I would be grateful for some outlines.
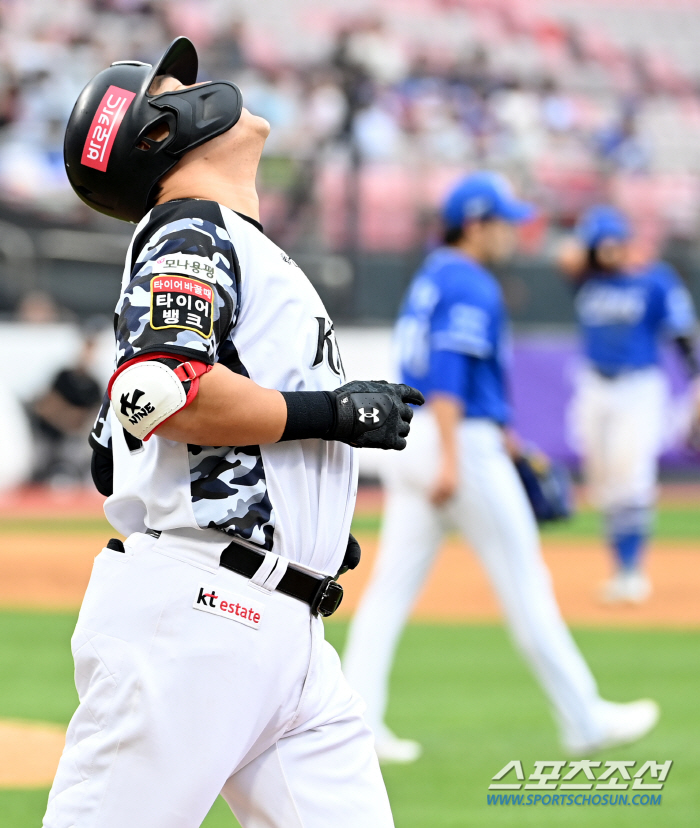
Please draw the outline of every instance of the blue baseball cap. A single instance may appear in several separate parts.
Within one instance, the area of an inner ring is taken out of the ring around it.
[[[580,218],[575,229],[575,233],[580,242],[589,249],[596,247],[605,239],[610,239],[620,242],[628,240],[632,236],[630,223],[624,214],[616,208],[608,205],[595,205],[587,210]]]
[[[462,179],[449,194],[442,206],[442,217],[446,226],[452,228],[460,227],[468,220],[476,221],[486,219],[497,218],[514,223],[523,222],[535,216],[537,210],[531,204],[518,200],[509,181],[501,174],[489,171],[480,171],[471,174]]]

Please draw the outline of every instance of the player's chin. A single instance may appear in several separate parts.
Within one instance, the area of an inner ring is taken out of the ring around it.
[[[227,143],[228,150],[238,153],[244,147],[262,147],[270,132],[270,124],[265,118],[253,114],[243,106],[238,122],[222,137]]]
[[[513,258],[516,250],[516,241],[509,239],[500,240],[493,248],[490,252],[490,263],[494,265],[506,262]]]
[[[262,116],[254,115],[248,112],[249,123],[250,129],[262,138],[265,139],[269,136],[271,128],[270,123],[264,118]]]

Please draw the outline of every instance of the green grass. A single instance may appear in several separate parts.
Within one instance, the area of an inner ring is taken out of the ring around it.
[[[661,540],[697,540],[700,536],[700,509],[690,505],[686,507],[678,506],[665,506],[660,509],[655,522],[654,538]],[[570,520],[544,525],[541,529],[543,538],[565,539],[570,538],[602,538],[602,523],[599,515],[588,508],[580,511]],[[354,516],[352,532],[374,533],[379,530],[382,516],[378,513],[362,513]]]
[[[58,517],[36,518],[18,518],[0,517],[0,535],[21,533],[74,534],[102,533],[108,535],[116,534],[104,517],[96,516],[82,518],[73,516],[65,518]],[[662,506],[657,516],[654,536],[659,539],[700,539],[700,509],[688,504],[687,506]],[[546,525],[542,528],[543,538],[601,538],[602,528],[600,516],[589,509],[581,509],[571,520]],[[381,517],[379,512],[357,512],[353,521],[353,532],[374,533],[380,529]]]
[[[696,736],[700,730],[697,690],[700,681],[699,632],[581,630],[575,634],[598,678],[604,696],[622,701],[650,694],[662,704],[663,718],[657,730],[639,744],[597,758],[675,760],[663,793],[663,805],[654,807],[575,807],[565,808],[546,807],[486,806],[486,792],[491,777],[511,759],[521,759],[526,773],[532,771],[534,759],[562,759],[550,717],[541,693],[500,628],[488,626],[411,625],[402,641],[395,669],[389,723],[400,735],[418,738],[425,746],[424,758],[412,766],[386,766],[384,772],[398,828],[454,828],[490,826],[593,826],[603,828],[696,826],[700,809],[700,744]],[[69,643],[74,615],[2,612],[0,620],[0,716],[67,722],[74,706]],[[45,805],[47,790],[33,791],[0,791],[0,825],[4,828],[38,828]],[[220,799],[204,823],[205,828],[233,828],[237,824]],[[342,623],[327,624],[328,638],[336,646],[342,646],[346,628]]]
[[[70,639],[77,617],[72,613],[38,613],[3,611],[0,615],[0,717],[24,719],[34,719],[61,724],[68,722],[78,702],[73,682],[73,664],[70,649]]]
[[[664,540],[682,539],[697,540],[700,536],[700,511],[696,506],[678,507],[664,506],[659,511],[656,518],[654,530],[654,538]],[[589,510],[582,510],[570,520],[546,525],[542,529],[543,537],[570,538],[602,537],[602,522],[599,515]]]
[[[82,517],[14,518],[4,517],[0,518],[0,536],[4,534],[87,534],[103,533],[109,535],[115,535],[115,531],[104,517],[96,516],[94,517]]]

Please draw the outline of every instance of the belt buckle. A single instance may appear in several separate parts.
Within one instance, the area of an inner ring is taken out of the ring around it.
[[[343,589],[341,585],[334,580],[331,576],[328,576],[322,581],[313,603],[311,607],[312,613],[327,617],[333,614],[341,604],[343,596]]]

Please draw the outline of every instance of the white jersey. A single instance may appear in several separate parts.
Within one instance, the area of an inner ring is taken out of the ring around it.
[[[139,223],[129,250],[116,315],[117,367],[142,354],[174,355],[211,364],[218,362],[262,386],[283,391],[333,390],[345,381],[332,323],[317,293],[297,264],[263,234],[261,225],[214,202],[188,199],[157,206]],[[96,451],[113,451],[114,488],[104,507],[111,524],[124,535],[151,530],[202,530],[202,538],[240,539],[321,572],[334,574],[340,566],[347,542],[357,489],[357,465],[352,448],[342,443],[313,439],[256,446],[202,446],[181,444],[156,435],[143,443],[124,431],[106,399],[90,440]],[[137,405],[136,399],[116,400],[129,411]]]

